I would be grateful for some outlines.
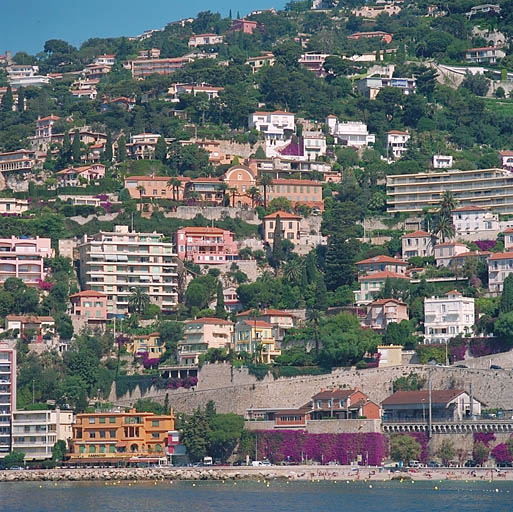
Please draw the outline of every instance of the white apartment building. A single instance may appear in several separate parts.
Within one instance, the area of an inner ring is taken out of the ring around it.
[[[128,226],[115,226],[114,232],[101,232],[91,236],[85,235],[79,247],[80,255],[80,275],[83,288],[105,293],[108,297],[107,308],[109,314],[128,314],[129,298],[137,287],[148,294],[152,303],[160,307],[162,311],[172,311],[177,303],[177,278],[174,248],[172,242],[165,242],[162,233],[140,233],[130,232]]]
[[[25,461],[34,460],[43,460],[52,458],[52,451],[53,447],[57,441],[61,440],[65,441],[67,445],[72,438],[72,427],[74,420],[74,416],[72,411],[63,411],[58,409],[54,410],[16,411],[13,414],[12,444],[13,449],[25,453]]]
[[[410,135],[406,132],[397,130],[392,130],[387,133],[387,151],[389,158],[391,155],[395,159],[400,159],[404,154],[407,150],[407,143],[410,139]]]
[[[513,250],[512,252],[498,253],[492,254],[488,259],[488,276],[489,280],[488,289],[491,295],[501,295],[503,288],[503,283],[507,276],[513,272]]]
[[[16,351],[10,343],[0,341],[0,458],[4,457],[12,450],[12,416],[16,406]]]
[[[421,230],[402,235],[402,254],[403,258],[408,259],[412,257],[429,257],[434,255],[433,247],[433,236],[429,233]]]
[[[513,227],[510,227],[505,230],[504,231],[504,246],[506,250],[507,251],[511,251],[513,247]]]
[[[388,175],[386,184],[387,192],[387,211],[391,213],[400,212],[420,212],[425,208],[438,208],[444,191],[451,191],[460,206],[480,206],[488,208],[498,213],[507,214],[513,213],[513,174],[504,169],[492,169],[470,170],[465,171],[457,170],[447,170],[443,172],[426,172],[416,174],[394,175]]]
[[[429,344],[447,343],[451,339],[459,334],[464,335],[472,333],[475,320],[474,298],[467,297],[463,297],[461,293],[453,290],[447,293],[445,297],[433,297],[424,299],[424,343]]]
[[[0,153],[0,172],[23,171],[31,171],[36,165],[36,156],[34,151],[20,149],[15,151]]]
[[[93,64],[99,66],[99,65],[110,66],[114,66],[115,62],[115,55],[113,54],[104,54],[98,56],[94,59]]]
[[[15,88],[33,86],[41,86],[50,82],[50,77],[39,75],[39,67],[31,65],[20,65],[12,64],[6,68],[6,69],[11,87]]]
[[[441,243],[434,246],[434,255],[437,266],[442,266],[447,267],[454,263],[454,258],[459,255],[469,252],[469,250],[466,245],[456,242],[447,242],[445,243]]]
[[[513,170],[513,151],[501,151],[499,154],[501,160],[501,164],[504,169]]]
[[[224,36],[216,34],[210,33],[205,34],[200,34],[194,35],[189,38],[188,45],[190,47],[195,47],[207,45],[215,45],[220,44],[224,41]]]
[[[21,215],[29,209],[29,203],[27,199],[7,198],[0,198],[0,215],[7,215],[5,216],[14,215],[14,216]]]
[[[486,208],[475,206],[466,206],[453,210],[452,215],[452,219],[457,235],[472,234],[484,231],[498,231],[500,228],[498,215],[491,212]]]
[[[325,121],[330,133],[335,139],[337,143],[358,148],[368,146],[375,143],[375,135],[369,134],[366,123],[358,121],[339,121],[337,117],[333,115],[328,115]]]
[[[451,168],[453,164],[453,157],[449,155],[433,155],[432,160],[432,162],[433,168],[438,169],[442,169]]]
[[[466,49],[465,58],[466,61],[472,63],[480,63],[493,64],[497,63],[497,59],[501,59],[505,57],[506,53],[502,50],[496,47],[490,46],[491,47],[471,48],[467,50]]]
[[[286,139],[286,132],[289,131],[291,135],[295,130],[295,116],[293,113],[281,111],[276,111],[272,112],[255,112],[249,115],[248,122],[249,129],[254,128],[265,135],[263,136],[269,141],[282,141]]]
[[[303,150],[304,158],[307,160],[315,160],[319,157],[326,155],[327,147],[326,138],[323,134],[312,132],[314,133],[304,133],[302,137]]]

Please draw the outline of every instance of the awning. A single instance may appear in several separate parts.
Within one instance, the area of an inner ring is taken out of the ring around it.
[[[117,442],[115,446],[118,447],[125,447],[127,446],[127,442]]]
[[[128,262],[128,256],[126,255],[118,255],[117,257],[117,261]]]
[[[118,261],[117,256],[118,255],[105,254],[105,260],[108,261]]]
[[[150,277],[148,276],[140,276],[140,281],[150,281]]]

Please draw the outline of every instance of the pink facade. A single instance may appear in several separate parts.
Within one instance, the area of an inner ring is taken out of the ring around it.
[[[106,167],[101,164],[93,164],[87,166],[77,167],[75,168],[71,167],[58,172],[57,175],[59,184],[65,186],[77,186],[81,184],[81,179],[90,182],[98,179],[102,179],[105,177]]]
[[[191,261],[198,264],[220,264],[238,259],[238,249],[237,244],[234,240],[234,235],[231,231],[210,227],[188,227],[177,230],[176,239],[177,254],[180,259]]]
[[[0,238],[0,283],[11,277],[19,278],[26,284],[30,286],[35,286],[45,277],[44,264],[44,258],[52,257],[51,240],[48,238],[18,238],[14,237],[8,238]]]
[[[252,34],[254,33],[258,26],[258,23],[254,21],[250,21],[242,19],[240,20],[234,20],[232,23],[232,28],[231,26],[232,31],[242,31],[243,33]]]
[[[101,292],[86,290],[85,291],[79,292],[70,296],[72,311],[71,310],[72,315],[91,323],[98,322],[103,322],[107,320],[107,295]]]

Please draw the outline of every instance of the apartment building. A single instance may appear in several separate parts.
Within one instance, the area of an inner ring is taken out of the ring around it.
[[[502,214],[513,214],[513,174],[503,169],[488,169],[461,171],[449,169],[442,172],[430,172],[414,174],[396,175],[388,175],[386,181],[388,213],[405,212],[409,213],[420,212],[425,208],[437,208],[445,191],[452,192],[460,207],[469,206],[481,206]]]
[[[283,111],[263,112],[258,111],[249,115],[248,122],[249,129],[254,128],[258,131],[264,134],[264,137],[272,141],[280,141],[286,139],[287,132],[291,135],[295,130],[295,114],[293,113]]]
[[[491,212],[486,208],[475,206],[466,206],[464,207],[456,208],[452,213],[452,221],[457,235],[472,234],[484,231],[498,231],[500,228],[498,215]]]
[[[6,69],[10,85],[14,88],[34,86],[41,86],[50,82],[50,77],[39,75],[39,67],[34,65],[24,64],[19,65],[17,64],[10,64]]]
[[[0,216],[17,216],[21,215],[26,212],[29,208],[29,202],[27,199],[7,198],[0,198]]]
[[[357,82],[357,87],[360,93],[372,100],[374,100],[382,88],[387,87],[392,87],[400,89],[404,95],[414,94],[416,91],[416,82],[415,78],[397,77],[384,77],[377,75],[375,76],[371,76],[362,79]]]
[[[189,57],[180,57],[178,58],[150,59],[145,58],[132,60],[128,64],[128,68],[131,71],[133,78],[142,79],[153,74],[162,74],[164,75],[171,74],[177,70],[180,69],[188,63],[193,61],[193,59]]]
[[[160,358],[166,350],[165,344],[160,337],[158,331],[147,335],[133,335],[131,339],[125,345],[127,352],[135,356],[146,353],[149,358]]]
[[[357,265],[359,275],[370,274],[381,272],[391,272],[404,275],[408,266],[407,262],[402,260],[384,255],[379,255],[367,259],[356,262],[356,267]]]
[[[477,63],[496,64],[498,59],[503,59],[506,55],[504,51],[497,47],[489,46],[490,47],[472,48],[466,50],[465,57],[465,61],[472,63]]]
[[[357,148],[366,147],[375,143],[375,135],[369,133],[365,123],[357,121],[339,121],[335,115],[328,115],[325,121],[330,133],[335,139],[337,143]]]
[[[402,256],[407,259],[414,257],[429,257],[434,255],[433,246],[433,235],[423,230],[419,230],[414,232],[403,235],[401,239],[402,243]]]
[[[301,55],[298,61],[301,66],[306,69],[314,73],[319,77],[327,75],[324,69],[324,65],[326,58],[330,56],[330,54],[313,52],[309,52]]]
[[[359,276],[358,280],[360,288],[354,291],[355,301],[357,305],[365,305],[374,301],[383,288],[387,279],[409,279],[406,275],[389,271],[381,271]]]
[[[156,198],[180,201],[184,199],[184,194],[185,184],[191,179],[186,177],[149,176],[131,176],[124,179],[124,187],[129,191],[131,198],[138,199],[142,196],[144,198]],[[176,182],[176,185],[170,184]]]
[[[184,338],[178,342],[178,363],[181,365],[193,366],[198,364],[200,356],[212,348],[225,349],[228,351],[230,349],[233,332],[233,322],[219,318],[207,317],[204,317],[193,320],[184,321]]]
[[[371,31],[367,32],[356,32],[346,37],[349,39],[355,40],[364,39],[374,39],[378,38],[387,44],[391,42],[393,38],[393,34],[388,33],[381,31]]]
[[[158,141],[161,136],[159,134],[145,133],[134,135],[130,136],[130,142],[126,144],[127,152],[130,157],[138,160],[141,159],[152,159],[155,152],[156,146]]]
[[[409,320],[407,304],[401,301],[391,298],[382,299],[376,300],[367,305],[367,314],[364,320],[363,325],[379,332],[384,333],[387,327],[390,323],[399,323],[404,320]]]
[[[21,279],[26,284],[30,286],[34,286],[44,279],[46,274],[44,266],[44,259],[52,257],[53,253],[51,246],[51,239],[38,237],[34,238],[18,238],[13,236],[10,238],[0,238],[0,284],[10,277],[15,277]]]
[[[433,155],[432,160],[432,164],[434,169],[447,169],[452,167],[453,163],[453,157],[449,155]]]
[[[499,154],[501,161],[502,168],[509,170],[513,170],[513,151],[501,151]]]
[[[57,409],[54,410],[15,411],[13,414],[13,431],[12,438],[13,450],[21,452],[25,454],[25,461],[43,460],[52,458],[52,449],[56,442],[62,440],[68,446],[72,438],[72,429],[74,421],[74,415],[72,411],[68,411]]]
[[[0,458],[4,457],[12,450],[12,425],[13,413],[16,408],[16,350],[12,344],[0,340]]]
[[[271,52],[267,52],[257,57],[252,57],[247,59],[246,64],[252,68],[253,73],[257,72],[257,71],[266,66],[272,67],[275,63],[275,57]]]
[[[207,33],[205,34],[201,34],[193,35],[189,38],[188,45],[190,47],[195,47],[209,45],[215,45],[220,44],[224,41],[224,36],[212,33]]]
[[[211,265],[212,264],[222,264],[228,262],[238,260],[238,246],[234,239],[234,235],[231,231],[213,227],[188,227],[177,230],[175,237],[178,258],[184,261],[191,261],[197,264]]]
[[[92,329],[98,328],[102,329],[106,325],[107,319],[107,300],[108,296],[102,292],[91,290],[84,290],[77,293],[70,295],[70,301],[71,305],[70,316],[72,320],[75,331],[79,332],[84,326]]]
[[[167,451],[168,432],[174,430],[174,414],[164,415],[158,415],[147,412],[136,412],[134,408],[127,412],[101,412],[78,414],[73,429],[72,447],[70,452],[71,462],[90,462],[94,461],[107,463],[140,458],[166,457]]]
[[[106,172],[106,168],[103,164],[95,163],[95,164],[77,167],[70,167],[61,171],[57,172],[57,177],[59,186],[77,187],[86,185],[104,178]]]
[[[387,133],[387,154],[395,159],[399,159],[406,153],[407,149],[407,144],[411,136],[407,132],[396,130],[392,130]]]
[[[31,171],[36,165],[36,156],[34,151],[22,149],[15,151],[0,153],[0,172],[25,171]]]
[[[93,235],[85,235],[79,247],[80,255],[80,275],[82,284],[86,289],[105,293],[107,297],[107,312],[114,314],[127,314],[129,298],[135,289],[139,289],[148,294],[152,303],[160,307],[164,311],[172,311],[177,303],[175,255],[172,242],[166,242],[163,235],[159,233],[140,233],[130,232],[128,226],[115,226],[114,232],[103,232]]]
[[[245,320],[249,322],[255,320],[266,322],[273,327],[273,336],[277,342],[281,342],[286,334],[287,330],[297,326],[298,322],[298,318],[293,314],[286,311],[268,308],[265,308],[261,310],[250,310],[243,312],[237,314],[237,320]]]
[[[454,258],[461,254],[467,253],[468,249],[466,245],[462,243],[456,242],[446,242],[434,245],[434,253],[435,261],[437,266],[442,266],[446,267],[454,265]]]
[[[267,200],[270,201],[275,198],[280,197],[284,197],[294,204],[303,204],[313,208],[324,209],[324,204],[322,194],[322,182],[310,180],[286,179],[274,179],[271,185],[267,189]],[[263,196],[263,188],[260,186],[262,198]]]
[[[424,343],[429,344],[446,343],[459,334],[464,336],[473,332],[473,328],[475,321],[475,315],[474,298],[465,297],[459,292],[454,290],[449,292],[443,297],[432,297],[424,299]]]
[[[281,355],[281,350],[277,349],[275,345],[275,339],[273,333],[273,326],[267,322],[256,319],[250,320],[241,320],[236,323],[234,329],[232,346],[236,353],[245,352],[252,354],[257,354],[259,361],[265,364],[270,364],[277,356]]]
[[[219,97],[219,93],[225,89],[222,87],[218,87],[212,86],[208,84],[203,83],[199,84],[189,84],[175,83],[170,86],[168,90],[168,94],[173,102],[178,102],[180,95],[187,94],[191,94],[194,96],[201,93],[206,94],[209,100]]]
[[[361,17],[370,19],[374,19],[383,14],[390,16],[399,14],[401,11],[401,6],[397,5],[397,4],[393,2],[391,3],[384,3],[377,5],[365,5],[360,8],[354,9],[352,11],[353,16]]]
[[[300,225],[302,217],[298,215],[293,214],[283,211],[278,211],[263,217],[264,238],[264,242],[268,243],[272,245],[274,240],[274,235],[276,227],[277,219],[279,217],[281,228],[281,235],[283,239],[291,240],[295,244],[300,238]]]
[[[488,289],[491,295],[501,295],[503,288],[503,283],[507,276],[513,272],[513,251],[509,252],[492,254],[488,259],[488,276],[489,280]]]

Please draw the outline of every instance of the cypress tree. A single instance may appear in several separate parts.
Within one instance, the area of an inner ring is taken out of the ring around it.
[[[283,251],[283,245],[281,223],[280,217],[278,214],[276,218],[276,223],[273,238],[273,244],[271,260],[271,264],[277,271],[284,256]]]
[[[25,102],[25,98],[24,89],[23,87],[19,87],[18,92],[17,112],[24,112]]]
[[[103,153],[103,158],[104,162],[109,163],[113,162],[112,161],[113,156],[112,145],[112,135],[110,131],[108,131],[107,134],[107,138],[105,146],[105,149]]]
[[[71,146],[69,133],[66,128],[63,139],[63,144],[60,151],[59,158],[59,167],[63,168],[70,163],[71,155]]]
[[[499,313],[507,313],[513,311],[513,274],[510,274],[505,278],[503,286],[503,290],[500,298],[499,309]]]
[[[124,135],[121,135],[118,140],[117,157],[117,162],[121,162],[125,161],[126,157],[126,140]]]
[[[167,145],[165,141],[164,137],[160,136],[158,140],[155,149],[155,159],[160,161],[163,163],[165,163],[167,159]]]
[[[314,302],[314,309],[315,309],[321,312],[326,312],[328,308],[327,297],[327,289],[325,283],[324,278],[320,272],[317,277],[315,285]]]
[[[224,299],[223,286],[221,282],[222,281],[218,281],[217,290],[217,300],[215,309],[215,313],[216,317],[221,318],[225,318],[226,314]]]
[[[1,111],[4,112],[11,112],[14,104],[13,94],[12,93],[11,86],[9,85],[8,84],[6,92],[2,98]]]
[[[80,137],[78,129],[77,128],[74,132],[74,134],[73,141],[71,151],[73,162],[76,163],[80,162],[81,151],[80,150]]]

